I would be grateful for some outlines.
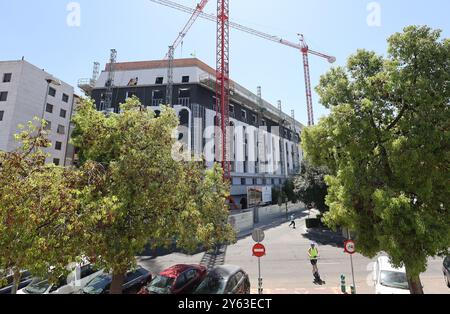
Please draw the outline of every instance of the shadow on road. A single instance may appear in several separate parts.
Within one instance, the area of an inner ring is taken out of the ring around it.
[[[327,245],[339,248],[343,248],[345,239],[342,235],[331,230],[324,228],[317,228],[315,229],[308,229],[306,233],[302,234],[303,237],[320,245]]]

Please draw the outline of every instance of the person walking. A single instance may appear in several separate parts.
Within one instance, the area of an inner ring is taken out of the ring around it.
[[[296,229],[295,215],[293,214],[289,217],[291,218],[291,222],[289,226],[289,227],[293,226],[293,229]]]
[[[318,265],[317,267],[319,255],[319,251],[316,244],[312,242],[309,249],[308,250],[308,255],[313,269],[314,283],[317,284],[322,284],[326,283],[321,279],[319,272]]]

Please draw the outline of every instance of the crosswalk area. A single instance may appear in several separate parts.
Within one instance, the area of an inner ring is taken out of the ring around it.
[[[287,288],[285,289],[281,288],[269,289],[271,288],[265,289],[264,288],[263,294],[272,295],[286,294],[291,295],[297,295],[320,294],[341,294],[341,291],[339,287],[318,287],[316,288]],[[252,289],[250,294],[258,294],[258,289]]]

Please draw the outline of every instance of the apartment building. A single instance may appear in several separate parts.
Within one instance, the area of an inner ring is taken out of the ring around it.
[[[65,165],[69,137],[68,136],[70,122],[75,95],[73,87],[41,69],[24,60],[16,61],[0,61],[0,150],[11,151],[17,148],[18,144],[13,137],[19,132],[18,124],[25,125],[36,117],[47,121],[47,127],[52,145],[46,150],[50,155],[46,162],[58,165]]]
[[[246,209],[248,187],[278,187],[299,170],[302,154],[300,147],[300,134],[304,126],[290,115],[283,113],[278,106],[274,106],[255,93],[232,81],[231,86],[230,124],[232,136],[230,145],[232,170],[232,188],[231,193],[236,203]],[[214,134],[215,109],[216,98],[215,87],[215,70],[198,59],[178,59],[174,61],[174,82],[172,100],[173,106],[180,118],[180,138],[192,152],[213,155],[206,159],[209,167],[214,164]],[[159,114],[161,105],[166,103],[166,91],[168,75],[168,61],[155,61],[114,63],[112,106],[109,110],[119,111],[119,105],[131,96],[137,96],[142,104]],[[95,84],[86,84],[87,80],[81,80],[79,86],[94,98],[98,110],[104,111],[107,90],[110,65],[108,63]]]

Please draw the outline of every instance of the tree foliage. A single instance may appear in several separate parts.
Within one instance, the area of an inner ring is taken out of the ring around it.
[[[359,251],[371,258],[383,250],[389,255],[394,265],[406,267],[412,293],[422,293],[419,275],[426,270],[428,257],[447,252],[450,245],[450,214],[449,209],[450,175],[450,39],[441,39],[441,32],[427,27],[410,26],[388,38],[388,56],[384,58],[370,51],[360,50],[349,58],[346,66],[333,69],[323,77],[317,90],[320,95],[322,104],[331,110],[331,114],[314,127],[306,129],[301,138],[307,157],[316,165],[327,166],[333,174],[326,179],[329,189],[326,203],[330,208],[325,221],[331,226],[346,226],[356,231]]]
[[[37,120],[29,122],[27,128],[22,126],[23,131],[16,136],[19,146],[14,152],[0,152],[0,272],[13,271],[16,285],[13,290],[17,289],[17,283],[20,278],[20,271],[26,269],[30,271],[35,275],[54,281],[61,275],[66,274],[66,267],[69,263],[75,261],[77,244],[73,235],[82,231],[82,225],[78,218],[78,176],[76,172],[70,169],[45,164],[47,154],[43,151],[50,145],[43,127],[45,123]]]
[[[315,167],[306,161],[302,161],[301,170],[299,175],[295,178],[294,182],[295,188],[295,192],[300,200],[304,203],[309,205],[314,203],[316,208],[322,213],[327,211],[328,207],[325,202],[325,199],[327,195],[328,189],[325,181],[325,177],[328,173],[327,167]]]
[[[82,207],[87,209],[84,253],[113,273],[112,293],[120,293],[123,277],[127,270],[136,264],[135,256],[143,251],[144,247],[149,243],[154,247],[170,246],[175,242],[179,248],[191,250],[197,248],[200,244],[208,246],[233,240],[234,234],[232,228],[227,222],[228,215],[226,200],[229,187],[223,180],[221,170],[217,167],[206,171],[202,164],[177,162],[173,157],[175,140],[172,134],[179,122],[173,109],[163,108],[160,116],[156,117],[152,111],[142,107],[137,98],[127,99],[120,113],[107,116],[95,110],[92,100],[83,101],[74,118],[75,130],[73,136],[73,144],[79,148],[82,164],[88,170],[91,186],[82,196]]]

